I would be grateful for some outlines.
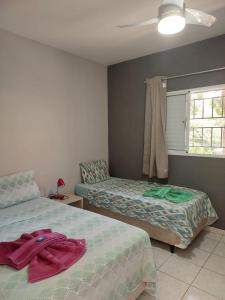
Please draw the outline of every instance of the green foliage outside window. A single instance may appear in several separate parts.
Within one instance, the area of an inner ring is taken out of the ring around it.
[[[189,147],[188,152],[195,154],[203,154],[208,155],[212,154],[219,155],[225,155],[225,90],[216,90],[214,91],[210,91],[199,93],[191,93],[190,110],[189,142]]]

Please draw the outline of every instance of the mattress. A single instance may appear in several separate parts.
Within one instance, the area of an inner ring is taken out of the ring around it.
[[[151,184],[146,181],[138,181],[111,177],[109,180],[90,185],[84,184],[78,184],[76,187],[76,193],[88,199],[89,203],[98,207],[104,208],[123,215],[136,218],[149,223],[152,225],[174,232],[179,237],[180,243],[175,246],[185,249],[191,242],[198,226],[204,222],[209,225],[215,222],[218,218],[207,194],[200,191],[177,187],[176,188],[194,192],[192,200],[178,204],[172,203],[164,199],[148,198],[142,196],[144,192],[157,184]]]
[[[89,191],[93,189],[98,188],[99,184],[101,187],[101,183],[93,184],[87,184],[79,183],[81,184],[77,184],[75,190],[76,194],[82,197],[87,199]],[[110,180],[107,180],[107,183],[110,183],[111,182],[111,178]]]
[[[17,271],[7,266],[0,266],[0,300],[7,300],[25,299],[33,300],[67,299],[74,300],[106,300],[110,299],[121,300],[127,299],[129,294],[134,290],[142,283],[146,283],[147,291],[153,288],[155,280],[155,268],[150,241],[146,232],[140,229],[112,219],[77,208],[62,204],[56,201],[45,198],[38,198],[23,203],[0,210],[0,241],[9,241],[17,239],[22,233],[35,231],[42,228],[50,228],[54,231],[60,232],[72,238],[82,239],[86,239],[87,243],[87,251],[81,259],[67,270],[57,275],[42,281],[32,284],[27,282],[27,268]]]

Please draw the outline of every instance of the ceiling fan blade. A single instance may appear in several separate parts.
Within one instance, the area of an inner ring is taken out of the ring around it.
[[[208,27],[211,27],[214,23],[216,20],[216,18],[215,17],[211,15],[206,13],[199,10],[187,8],[185,10],[185,15],[186,23],[189,24],[200,25]]]
[[[117,27],[121,28],[134,27],[138,27],[150,25],[158,22],[158,18],[152,18],[152,19],[141,22],[134,23],[132,24],[118,25]]]

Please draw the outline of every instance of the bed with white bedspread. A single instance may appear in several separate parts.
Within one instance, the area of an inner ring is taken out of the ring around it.
[[[54,231],[65,234],[69,237],[77,239],[86,239],[87,243],[87,251],[81,259],[67,270],[57,275],[42,281],[32,284],[27,282],[27,268],[17,271],[7,266],[0,266],[0,300],[63,300],[119,300],[132,299],[132,293],[140,286],[145,287],[150,290],[153,288],[155,280],[155,268],[150,241],[147,233],[140,229],[110,218],[60,203],[56,201],[41,197],[38,198],[4,208],[0,208],[0,241],[9,241],[17,239],[23,233],[28,232],[32,232],[39,229],[50,228]]]

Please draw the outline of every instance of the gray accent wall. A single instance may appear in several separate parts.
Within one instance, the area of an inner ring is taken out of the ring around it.
[[[143,139],[144,127],[145,97],[145,88],[144,79],[158,75],[169,76],[223,67],[225,66],[225,35],[217,37],[163,52],[154,54],[114,65],[108,67],[108,100],[109,132],[109,162],[111,175],[124,178],[141,179],[142,174]],[[214,226],[225,229],[225,158],[212,158],[177,156],[169,156],[169,183],[177,185],[186,186],[202,190],[208,193],[214,206],[216,209],[220,218]],[[223,84],[225,83],[225,71],[217,72],[177,79],[169,80],[168,85],[169,91]]]

